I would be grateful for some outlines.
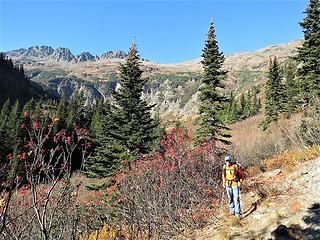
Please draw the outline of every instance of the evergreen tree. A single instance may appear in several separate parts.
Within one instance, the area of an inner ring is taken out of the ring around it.
[[[258,98],[257,99],[257,94],[254,94],[253,96],[252,109],[251,114],[252,112],[252,116],[254,116],[258,114],[261,107],[261,105]]]
[[[203,58],[202,63],[204,70],[199,95],[200,104],[199,109],[199,116],[197,120],[199,127],[196,131],[197,143],[203,143],[211,141],[220,141],[224,143],[230,143],[229,139],[230,135],[226,134],[224,130],[229,130],[218,117],[218,113],[223,109],[223,105],[228,100],[218,91],[224,88],[222,81],[225,79],[227,72],[221,69],[224,61],[224,57],[223,53],[219,51],[218,45],[215,34],[213,23],[211,21],[202,56]]]
[[[67,104],[65,100],[64,94],[63,93],[60,97],[58,104],[57,102],[57,107],[53,115],[57,122],[54,126],[54,130],[52,131],[56,134],[58,132],[66,126]]]
[[[114,174],[121,166],[120,160],[125,160],[130,170],[131,166],[131,162],[137,159],[138,155],[148,153],[153,145],[154,140],[158,138],[156,131],[158,123],[153,120],[150,112],[153,106],[148,106],[147,102],[142,99],[143,88],[147,80],[142,78],[142,71],[140,67],[140,60],[135,42],[133,43],[129,50],[126,62],[119,66],[120,73],[119,76],[120,89],[112,94],[115,100],[114,105],[110,105],[109,102],[102,103],[98,103],[96,107],[91,126],[95,133],[98,146],[95,155],[88,164],[87,171],[88,175],[92,177],[105,177]]]
[[[96,140],[102,136],[103,136],[104,131],[103,130],[102,125],[103,127],[101,119],[109,113],[105,111],[110,111],[109,102],[104,103],[104,101],[103,99],[99,99],[93,107],[93,114],[90,129],[91,134],[93,135]]]
[[[303,30],[304,36],[304,41],[302,45],[298,50],[298,54],[295,59],[302,65],[298,69],[299,82],[300,96],[303,103],[309,103],[311,98],[316,96],[320,96],[320,4],[319,0],[310,0],[310,2],[304,13],[308,14],[307,15],[300,24]]]
[[[269,69],[268,80],[266,84],[265,101],[265,119],[263,123],[263,129],[266,130],[271,122],[277,121],[279,118],[280,112],[282,111],[283,97],[283,90],[281,86],[281,79],[280,70],[277,59],[278,58],[274,57],[273,62],[271,58],[270,60]]]
[[[9,98],[3,105],[1,110],[0,117],[0,162],[5,161],[5,153],[9,150],[5,147],[8,145],[7,140],[7,134],[6,136],[7,129],[6,127],[8,119],[9,113],[9,107],[10,103]]]
[[[138,54],[137,48],[135,43],[133,43],[129,50],[125,64],[120,64],[119,71],[120,71],[119,78],[120,87],[118,91],[113,93],[113,97],[115,98],[115,113],[114,117],[115,131],[112,133],[116,139],[120,141],[126,151],[124,157],[131,167],[130,162],[135,160],[139,154],[144,154],[150,151],[152,146],[153,140],[157,137],[155,133],[155,128],[157,127],[157,123],[152,119],[150,111],[155,106],[153,105],[148,106],[147,102],[142,99],[143,88],[147,80],[147,79],[142,78],[142,71],[140,67],[140,58]]]
[[[246,117],[245,118],[246,103],[245,95],[243,92],[240,97],[240,103],[239,114],[241,117],[241,119],[245,119]]]
[[[296,111],[298,103],[297,95],[299,94],[297,84],[295,80],[295,69],[292,63],[288,63],[290,64],[287,64],[284,70],[285,86],[284,84],[285,92],[284,90],[285,96],[285,100],[284,110],[285,114],[287,117],[289,116]]]
[[[89,177],[107,177],[114,174],[118,170],[120,166],[120,161],[119,161],[122,157],[125,150],[120,141],[114,138],[112,134],[115,129],[114,120],[113,118],[114,116],[111,109],[112,108],[111,104],[107,101],[99,100],[96,104],[94,114],[92,121],[91,128],[94,134],[95,142],[97,146],[94,157],[91,158],[88,162],[86,166],[86,172]]]
[[[253,110],[252,97],[250,89],[247,93],[246,99],[245,112],[245,117],[247,118],[251,116],[253,116]]]
[[[230,93],[229,99],[229,103],[227,105],[227,113],[229,116],[229,118],[227,122],[225,123],[233,123],[239,120],[239,117],[237,103],[235,98],[234,93],[232,90]]]
[[[66,114],[67,112],[66,120],[66,124],[68,132],[72,132],[72,130],[73,124],[77,124],[79,126],[84,126],[88,124],[88,120],[86,115],[85,112],[85,98],[82,92],[74,92],[67,106]],[[63,101],[62,98],[61,101]]]
[[[19,134],[19,126],[20,128],[19,121],[19,101],[17,100],[13,106],[11,108],[10,115],[9,113],[8,120],[6,126],[5,133],[7,140],[5,146],[9,149],[11,149],[18,144],[19,140],[18,138]]]

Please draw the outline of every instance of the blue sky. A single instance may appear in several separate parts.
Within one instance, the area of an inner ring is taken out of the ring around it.
[[[213,19],[220,48],[226,55],[234,52],[251,51],[273,44],[285,43],[304,37],[298,23],[304,18],[303,12],[308,4],[307,0],[208,0],[176,0],[150,1],[122,0],[115,1],[91,0],[38,0],[34,1],[26,0],[0,0],[0,50],[5,51],[37,45],[47,45],[55,48],[60,46],[69,48],[75,55],[83,51],[88,51],[95,55],[101,55],[104,51],[121,49],[127,51],[135,36],[140,55],[144,58],[163,63],[170,63],[192,59],[200,57],[206,36],[210,19]]]

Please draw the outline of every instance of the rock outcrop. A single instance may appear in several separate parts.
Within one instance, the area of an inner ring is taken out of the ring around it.
[[[69,62],[76,59],[75,58],[75,57],[68,48],[64,48],[60,47],[56,49],[55,49],[51,56],[50,57],[55,60],[58,61],[65,61]]]
[[[126,58],[127,54],[123,51],[120,50],[116,51],[108,51],[101,55],[100,59],[122,59]]]
[[[95,57],[88,52],[82,52],[82,53],[76,56],[76,60],[79,62],[91,61],[95,59]]]

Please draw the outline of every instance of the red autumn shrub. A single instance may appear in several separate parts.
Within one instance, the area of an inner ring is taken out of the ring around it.
[[[13,161],[15,166],[14,178],[8,180],[8,186],[5,195],[5,200],[6,206],[1,210],[0,229],[0,238],[9,239],[66,239],[72,236],[77,239],[84,226],[79,224],[80,217],[78,199],[78,192],[80,183],[74,183],[70,182],[72,163],[72,158],[76,151],[81,151],[81,156],[80,161],[85,161],[89,156],[88,150],[91,141],[87,130],[79,127],[75,125],[73,131],[69,134],[64,130],[55,133],[54,130],[55,119],[48,115],[44,114],[40,116],[33,115],[29,118],[25,119],[19,152],[8,155],[8,160]]]
[[[132,170],[125,173],[121,173],[117,176],[118,190],[114,203],[115,207],[120,211],[120,217],[132,230],[132,236],[139,234],[139,230],[150,236],[155,234],[157,235],[170,236],[174,234],[181,233],[185,227],[199,227],[206,223],[208,219],[214,212],[214,208],[219,201],[217,200],[221,189],[220,178],[221,168],[214,144],[209,144],[195,147],[193,140],[186,131],[179,129],[174,129],[161,139],[161,145],[162,153],[153,153],[141,158],[132,165]]]

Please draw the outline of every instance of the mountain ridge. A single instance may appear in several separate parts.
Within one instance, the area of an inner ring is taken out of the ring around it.
[[[52,91],[61,94],[61,89],[69,94],[80,89],[89,94],[86,98],[94,101],[99,97],[108,98],[110,95],[110,90],[114,90],[117,86],[117,80],[119,63],[124,62],[124,56],[121,51],[117,52],[110,51],[102,58],[95,57],[94,60],[78,61],[74,60],[68,61],[68,51],[60,49],[62,53],[57,57],[65,60],[58,61],[51,57],[56,49],[48,47],[32,47],[28,50],[20,50],[21,54],[17,54],[16,50],[9,52],[8,57],[12,58],[17,64],[23,64],[28,75],[32,80],[45,85]],[[174,64],[162,64],[150,61],[141,61],[141,67],[144,72],[143,77],[149,78],[145,87],[143,97],[152,104],[157,104],[160,114],[165,115],[171,115],[183,117],[191,117],[197,114],[197,91],[200,85],[200,81],[202,72],[201,57],[190,61],[181,62]],[[297,48],[301,45],[302,41],[298,40],[285,44],[273,45],[251,52],[237,53],[226,56],[223,68],[228,71],[227,78],[225,82],[227,93],[233,91],[238,95],[249,90],[255,85],[262,85],[266,82],[269,60],[271,56],[276,56],[282,66],[287,61],[289,57],[295,55]],[[36,57],[41,49],[46,52],[44,58]],[[93,55],[84,53],[81,57],[91,59]],[[28,57],[33,54],[35,57]],[[59,78],[59,82],[54,80]]]
[[[75,61],[73,62],[93,61],[103,59],[123,59],[128,55],[124,51],[120,50],[112,51],[107,51],[101,54],[101,56],[94,56],[89,52],[82,52],[78,55],[74,55],[71,50],[65,47],[59,47],[55,49],[50,46],[40,45],[42,46],[36,45],[37,46],[32,46],[28,48],[23,48],[12,50],[5,52],[8,57],[14,59],[23,59],[23,58],[31,60],[36,60],[50,58],[56,61],[63,61],[68,62]]]

